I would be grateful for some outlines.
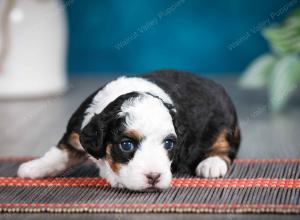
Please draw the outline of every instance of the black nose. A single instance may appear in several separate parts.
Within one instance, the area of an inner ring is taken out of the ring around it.
[[[160,179],[161,175],[160,173],[149,173],[145,175],[147,178],[149,184],[154,185],[158,183]]]

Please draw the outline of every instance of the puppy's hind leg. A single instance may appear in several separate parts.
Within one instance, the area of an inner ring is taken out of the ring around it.
[[[70,141],[66,142],[65,136],[60,143],[56,146],[51,147],[49,151],[47,152],[41,157],[28,162],[23,163],[19,168],[17,174],[19,177],[36,179],[34,178],[52,177],[56,176],[60,174],[70,167],[84,161],[87,157],[85,152],[79,149],[77,149],[72,145]],[[67,140],[70,140],[69,136]]]
[[[239,129],[237,127],[235,133],[232,138],[229,133],[227,129],[223,129],[218,135],[214,143],[207,153],[207,157],[197,165],[195,173],[199,176],[206,178],[213,178],[224,177],[228,170],[229,166],[236,155],[240,139]]]

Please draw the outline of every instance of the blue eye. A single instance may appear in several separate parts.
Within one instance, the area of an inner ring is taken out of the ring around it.
[[[122,141],[119,146],[120,146],[120,149],[125,152],[129,152],[133,150],[134,148],[134,143],[130,140],[124,140],[126,141]]]
[[[172,149],[174,145],[174,141],[171,139],[166,139],[165,141],[164,139],[163,145],[164,143],[164,148],[167,150],[171,150]]]

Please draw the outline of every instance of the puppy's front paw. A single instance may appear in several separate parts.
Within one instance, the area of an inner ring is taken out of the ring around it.
[[[48,172],[49,172],[49,167],[47,167],[45,163],[39,159],[38,159],[23,163],[19,168],[17,174],[19,177],[26,178],[31,178],[33,179],[46,177]]]
[[[225,176],[226,172],[227,174],[228,167],[226,163],[222,158],[217,156],[212,156],[214,157],[209,157],[201,162],[199,164],[196,169],[196,175],[199,176],[206,178],[216,178]]]
[[[69,161],[68,153],[56,147],[52,147],[43,157],[24,163],[19,167],[17,175],[20,177],[27,178],[29,178],[36,179],[34,178],[52,177],[57,175],[63,172],[67,168]]]

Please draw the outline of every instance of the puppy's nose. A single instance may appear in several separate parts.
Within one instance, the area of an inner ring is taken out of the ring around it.
[[[160,173],[149,173],[145,175],[147,178],[149,184],[154,185],[158,183],[160,179],[161,175]]]

